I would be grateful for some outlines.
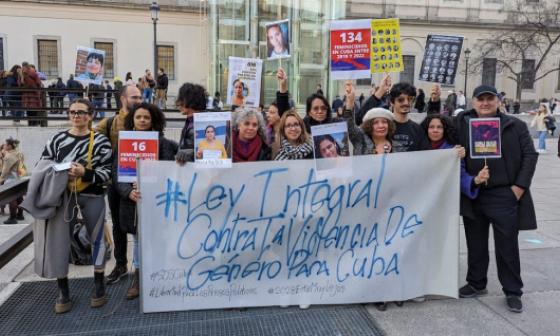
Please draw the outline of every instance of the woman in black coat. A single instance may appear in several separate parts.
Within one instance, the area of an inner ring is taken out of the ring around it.
[[[121,230],[134,235],[133,265],[135,269],[134,277],[130,287],[127,293],[127,299],[133,299],[139,297],[139,272],[138,243],[136,232],[137,227],[136,204],[140,197],[140,192],[138,191],[136,183],[117,183],[117,177],[118,155],[114,155],[113,180],[117,187],[117,190],[120,196],[119,215]],[[171,140],[167,139],[162,135],[166,124],[165,117],[161,110],[156,105],[145,103],[140,103],[126,116],[124,129],[128,131],[156,131],[160,133],[159,140],[158,160],[173,161],[178,150],[178,144]]]

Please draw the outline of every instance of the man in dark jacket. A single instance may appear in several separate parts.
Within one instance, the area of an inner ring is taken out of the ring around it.
[[[476,297],[487,293],[487,271],[489,262],[488,243],[490,222],[493,227],[498,275],[505,296],[508,310],[521,313],[523,309],[521,299],[523,283],[521,278],[518,239],[519,229],[536,229],[536,219],[534,206],[529,189],[536,167],[538,156],[526,124],[518,119],[498,112],[499,101],[497,91],[494,87],[482,85],[474,90],[472,102],[473,109],[459,114],[455,120],[460,142],[468,154],[470,149],[469,132],[469,120],[473,118],[487,118],[492,117],[500,119],[502,157],[484,160],[465,157],[465,163],[468,174],[475,175],[485,164],[489,167],[490,177],[486,184],[481,185],[478,197],[472,201],[461,195],[461,214],[463,218],[468,250],[468,261],[467,284],[459,290],[459,297]]]
[[[163,68],[159,68],[157,78],[157,82],[155,100],[157,106],[161,109],[165,109],[166,107],[167,96],[168,84],[168,75],[166,74],[165,73]]]

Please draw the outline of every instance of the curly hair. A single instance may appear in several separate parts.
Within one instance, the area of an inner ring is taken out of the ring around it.
[[[163,136],[166,123],[165,117],[163,113],[156,105],[147,103],[141,103],[136,105],[132,111],[125,116],[124,127],[125,130],[134,130],[134,117],[136,112],[140,109],[146,109],[150,113],[151,121],[151,129],[158,132],[162,136]]]
[[[416,88],[412,85],[408,83],[404,82],[403,82],[393,85],[389,93],[389,95],[391,103],[394,103],[396,98],[397,98],[402,94],[404,94],[412,97],[416,97]]]
[[[258,127],[257,131],[257,135],[260,137],[263,142],[266,142],[265,129],[265,123],[262,114],[253,109],[248,109],[240,107],[235,110],[232,117],[233,117],[235,130],[238,131],[239,129],[239,124],[240,124],[253,116],[257,118]]]
[[[360,126],[360,127],[368,137],[369,137],[373,140],[372,133],[373,135],[373,124],[375,119],[377,119],[378,118],[374,118],[363,122]],[[385,118],[382,118],[387,120],[388,124],[388,134],[387,132],[386,140],[392,143],[393,136],[396,130],[396,126],[393,120],[389,120]]]
[[[181,106],[185,108],[190,108],[196,111],[202,111],[206,109],[207,97],[207,93],[204,87],[200,85],[191,83],[185,83],[180,87],[176,101],[176,105]]]
[[[456,129],[453,123],[451,118],[447,116],[438,114],[430,114],[424,119],[420,125],[424,130],[428,137],[428,129],[430,124],[433,119],[439,119],[443,126],[444,131],[443,138],[445,141],[452,145],[458,144],[458,137]]]

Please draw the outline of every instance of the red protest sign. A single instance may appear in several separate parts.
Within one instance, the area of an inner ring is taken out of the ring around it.
[[[118,182],[135,182],[137,173],[136,160],[157,160],[159,144],[158,142],[159,136],[158,132],[119,131],[118,158]]]

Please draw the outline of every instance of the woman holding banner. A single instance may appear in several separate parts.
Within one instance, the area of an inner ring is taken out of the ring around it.
[[[288,160],[311,159],[313,158],[313,148],[310,137],[305,129],[305,125],[301,117],[294,111],[288,111],[281,118],[279,126],[279,133],[272,148],[274,160]]]
[[[141,103],[134,108],[125,118],[124,129],[128,131],[156,131],[159,133],[158,150],[158,160],[174,161],[179,146],[173,141],[167,139],[163,135],[166,123],[164,113],[155,105],[147,103]],[[140,198],[140,192],[136,183],[117,183],[117,190],[120,196],[120,201],[119,222],[122,231],[133,235],[134,239],[133,256],[133,265],[135,270],[131,284],[126,295],[126,299],[136,299],[139,295],[139,251],[137,233],[137,227],[136,204]],[[118,157],[116,154],[113,163],[113,175],[115,179],[118,172]]]
[[[96,308],[103,306],[106,302],[104,275],[106,256],[106,244],[104,236],[105,212],[105,186],[111,177],[112,150],[110,141],[102,134],[95,132],[90,128],[94,110],[93,106],[87,99],[76,99],[70,105],[68,111],[71,126],[69,130],[57,133],[47,142],[39,162],[36,166],[30,181],[30,188],[22,207],[36,218],[43,218],[34,226],[34,236],[37,237],[36,246],[35,270],[40,276],[48,278],[57,278],[58,288],[58,295],[55,306],[55,313],[67,313],[72,307],[68,284],[68,259],[71,249],[69,226],[75,231],[84,225],[91,240],[91,260],[94,267],[94,288],[89,306]],[[57,201],[64,204],[53,209],[51,215],[44,215],[45,207],[38,209],[37,204],[52,204],[58,196],[63,198]],[[55,171],[62,171],[49,178],[55,164]],[[64,189],[58,188],[61,183],[65,185]]]
[[[232,136],[233,162],[267,161],[271,159],[271,149],[266,143],[264,127],[264,120],[261,114],[254,110],[244,109],[240,108],[235,112],[234,123],[235,127]]]

